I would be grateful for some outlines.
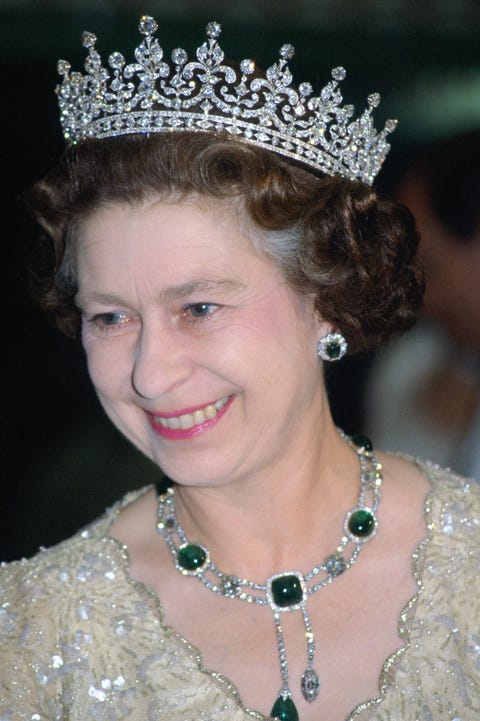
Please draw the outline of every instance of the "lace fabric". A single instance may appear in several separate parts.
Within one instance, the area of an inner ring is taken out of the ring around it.
[[[127,549],[107,535],[117,512],[143,491],[129,495],[105,516],[71,539],[26,561],[3,565],[0,571],[0,721],[106,720],[157,721],[246,721],[266,717],[245,708],[234,685],[221,675],[204,670],[200,653],[165,623],[157,596],[143,585],[130,579]],[[428,463],[420,466],[432,485],[425,509],[430,536],[415,550],[413,568],[419,591],[400,615],[399,631],[406,644],[385,662],[380,676],[378,696],[356,707],[346,721],[479,721],[480,700],[480,487]]]

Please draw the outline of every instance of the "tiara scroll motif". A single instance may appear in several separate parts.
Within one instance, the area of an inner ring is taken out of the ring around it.
[[[329,175],[339,175],[371,184],[390,148],[386,139],[397,123],[390,119],[378,134],[373,126],[372,111],[381,102],[378,93],[368,95],[368,108],[356,119],[352,120],[354,108],[350,105],[341,106],[342,98],[338,84],[347,74],[341,66],[332,70],[330,82],[314,97],[311,84],[304,82],[294,89],[288,62],[294,55],[294,47],[286,43],[280,50],[280,59],[261,76],[256,75],[254,60],[243,59],[237,68],[224,62],[224,52],[217,41],[222,28],[214,21],[206,27],[207,40],[196,51],[196,60],[189,61],[186,51],[178,47],[171,54],[173,66],[165,62],[163,50],[154,36],[159,26],[151,16],[142,16],[138,28],[144,39],[134,52],[135,62],[127,64],[123,55],[116,51],[109,56],[107,69],[95,47],[96,35],[84,31],[81,41],[88,53],[85,63],[85,74],[72,72],[69,62],[60,59],[57,67],[63,81],[56,87],[64,136],[68,143],[76,143],[86,138],[104,138],[136,133],[156,133],[172,131],[226,132],[248,142],[275,152]]]

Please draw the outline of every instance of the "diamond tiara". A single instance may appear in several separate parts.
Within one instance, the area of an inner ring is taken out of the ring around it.
[[[378,134],[373,126],[372,111],[381,102],[378,92],[368,95],[368,108],[356,119],[352,119],[354,108],[350,105],[341,106],[342,98],[338,84],[347,74],[342,67],[333,68],[330,81],[316,96],[310,83],[304,82],[295,89],[287,62],[294,56],[294,47],[288,44],[281,46],[279,60],[259,76],[253,60],[243,59],[237,68],[224,61],[224,53],[218,42],[222,27],[214,21],[206,26],[207,39],[196,51],[196,60],[189,60],[185,50],[178,48],[171,53],[173,66],[165,62],[163,50],[154,35],[159,26],[151,16],[142,16],[138,28],[144,39],[134,52],[135,62],[127,64],[122,53],[114,52],[109,56],[107,69],[95,47],[97,37],[91,32],[83,32],[82,44],[89,51],[84,65],[86,73],[72,72],[70,64],[64,60],[58,61],[58,71],[63,81],[56,87],[64,136],[68,143],[76,143],[86,138],[104,138],[136,133],[148,134],[173,131],[226,132],[247,142],[274,152],[328,175],[338,175],[372,184],[390,147],[386,139],[397,122],[389,119]]]

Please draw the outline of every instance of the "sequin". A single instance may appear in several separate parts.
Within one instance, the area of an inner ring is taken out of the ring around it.
[[[77,613],[80,619],[85,620],[90,620],[93,616],[93,606],[87,603],[80,603],[78,607]]]
[[[475,659],[475,666],[478,671],[480,671],[480,635],[474,633],[469,635],[467,643],[466,651],[468,654],[472,654]]]
[[[88,694],[93,698],[101,702],[104,702],[106,698],[107,694],[106,693],[103,689],[94,687],[95,686],[91,686],[88,690]]]
[[[244,707],[233,684],[222,675],[204,670],[199,652],[164,624],[157,597],[142,585],[129,580],[127,554],[120,544],[108,537],[109,528],[121,505],[68,541],[38,555],[30,561],[3,565],[0,571],[0,721],[50,721],[65,718],[99,721],[242,721],[266,718]],[[470,485],[430,464],[422,468],[434,486],[425,506],[430,539],[421,544],[412,558],[419,591],[400,615],[399,632],[406,645],[387,659],[380,676],[378,697],[364,701],[351,713],[346,721],[478,721],[480,702],[480,486]],[[130,494],[123,503],[131,502],[138,494]]]

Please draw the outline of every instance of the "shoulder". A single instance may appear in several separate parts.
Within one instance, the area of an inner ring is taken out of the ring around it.
[[[392,479],[396,488],[404,494],[406,498],[411,500],[415,490],[419,491],[424,499],[426,495],[425,510],[436,530],[438,530],[440,520],[449,516],[451,520],[460,522],[462,531],[466,533],[480,533],[480,483],[473,479],[464,477],[447,468],[442,467],[430,461],[421,459],[402,453],[379,453],[379,457],[388,474]]]
[[[98,574],[100,561],[103,565],[104,573],[108,571],[102,548],[105,544],[103,535],[98,525],[96,529],[82,531],[70,539],[48,549],[42,549],[32,558],[5,564],[0,567],[0,605],[8,615],[11,608],[17,631],[21,632],[22,625],[33,622],[37,626],[42,625],[44,634],[46,625],[55,624],[59,619],[60,609],[73,599],[73,595],[81,593],[86,581]],[[10,631],[14,632],[14,626],[9,624]]]
[[[399,619],[399,633],[406,644],[384,665],[385,679],[391,685],[385,700],[385,711],[392,711],[396,719],[401,709],[409,708],[416,717],[442,719],[461,717],[473,721],[472,711],[475,699],[480,698],[478,631],[480,615],[480,487],[476,482],[457,475],[432,463],[408,457],[387,455],[385,459],[394,466],[396,486],[401,486],[404,481],[408,488],[407,499],[411,498],[416,483],[422,486],[424,521],[422,536],[412,555],[412,569],[417,591],[404,608]],[[414,505],[402,502],[393,512],[404,523],[414,511]],[[402,535],[397,535],[397,543],[402,543]]]
[[[55,662],[62,663],[61,650],[73,642],[67,640],[73,632],[86,643],[94,636],[101,638],[108,633],[114,636],[117,630],[115,608],[120,616],[123,608],[131,611],[138,599],[133,586],[129,581],[127,553],[122,544],[109,535],[110,529],[120,510],[141,494],[135,494],[126,497],[99,519],[69,539],[47,550],[41,550],[34,558],[1,565],[0,570],[0,698],[10,682],[10,669],[18,668],[22,662],[29,668],[44,668],[49,689],[55,689],[61,678],[61,667],[55,668]]]
[[[431,486],[431,491],[427,500],[427,513],[430,517],[430,523],[433,531],[460,542],[466,539],[472,541],[480,537],[480,483],[473,479],[463,477],[448,469],[443,468],[431,462],[416,460],[416,464],[427,479]]]
[[[76,590],[86,589],[91,581],[107,581],[114,577],[116,567],[122,559],[122,546],[110,537],[110,530],[121,510],[141,497],[147,490],[142,490],[128,495],[109,509],[100,517],[69,539],[47,549],[41,549],[33,558],[0,564],[0,607],[14,606],[17,612],[24,607],[27,609],[33,604],[39,607],[43,602],[50,610],[56,599],[64,599]]]
[[[64,718],[65,714],[72,718],[103,718],[107,703],[116,719],[127,716],[139,721],[151,717],[181,720],[188,718],[244,719],[248,715],[241,709],[234,691],[228,691],[224,683],[203,669],[199,653],[163,622],[163,612],[158,598],[145,584],[132,580],[126,546],[111,535],[115,521],[119,519],[119,530],[130,529],[131,516],[136,518],[144,502],[138,494],[121,503],[118,508],[72,538],[27,560],[5,565],[0,569],[0,719]]]
[[[442,467],[430,461],[415,458],[402,454],[389,457],[395,459],[404,464],[413,480],[420,477],[426,481],[428,490],[425,502],[425,515],[430,535],[440,541],[448,543],[450,547],[456,544],[473,543],[480,539],[480,483],[473,479],[464,477],[447,468]]]
[[[480,576],[477,571],[480,566],[480,484],[474,480],[462,477],[429,461],[419,460],[403,454],[381,454],[378,455],[384,468],[386,506],[383,510],[386,527],[395,529],[392,535],[395,544],[410,543],[407,539],[416,538],[417,550],[414,557],[417,565],[421,564],[423,579],[436,577],[439,581],[457,585],[472,583],[479,591],[480,605]]]
[[[414,569],[422,598],[420,605],[428,617],[434,616],[437,621],[448,616],[455,619],[455,625],[466,633],[480,622],[480,576],[478,572],[480,565],[480,485],[474,480],[463,477],[430,462],[416,460],[415,464],[430,483],[430,489],[425,501],[425,517],[428,534],[414,555]]]
[[[431,463],[421,463],[424,471],[431,483],[431,491],[427,498],[425,511],[429,534],[426,552],[425,579],[442,579],[441,584],[447,588],[451,594],[468,590],[473,594],[470,609],[471,618],[474,614],[480,620],[480,576],[477,571],[480,566],[480,484],[474,480],[465,478]]]
[[[90,604],[85,599],[89,583],[97,575],[108,573],[110,569],[106,565],[100,570],[100,563],[105,563],[102,557],[100,536],[89,537],[85,531],[53,548],[40,552],[33,558],[3,565],[0,569],[0,718],[14,708],[18,719],[35,718],[40,708],[53,708],[60,718],[59,700],[61,693],[65,651],[69,627],[79,629],[78,623],[88,611]]]
[[[416,666],[424,671],[423,687],[430,688],[432,708],[438,701],[436,693],[439,683],[444,684],[445,696],[449,701],[451,718],[462,708],[466,712],[474,698],[479,698],[480,690],[478,640],[478,625],[480,621],[480,576],[478,572],[480,565],[480,488],[478,483],[430,463],[418,462],[431,484],[431,490],[426,500],[425,510],[429,536],[420,546],[414,556],[414,570],[420,593],[409,612],[414,613],[410,639],[415,639],[409,658]]]

